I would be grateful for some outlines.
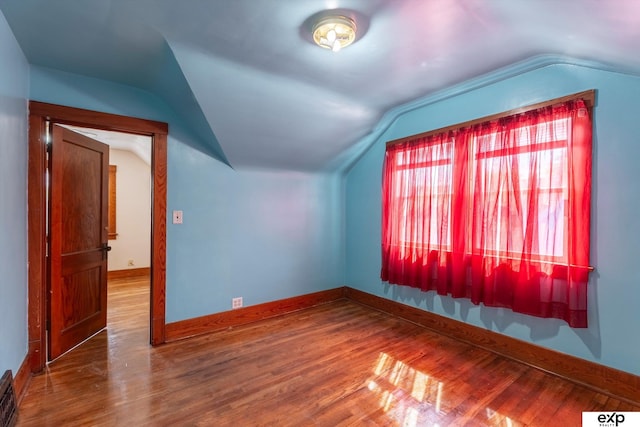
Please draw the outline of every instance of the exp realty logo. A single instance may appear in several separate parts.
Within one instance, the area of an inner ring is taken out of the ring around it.
[[[636,427],[640,426],[640,412],[582,412],[582,427]]]

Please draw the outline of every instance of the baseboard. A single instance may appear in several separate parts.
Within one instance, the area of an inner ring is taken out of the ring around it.
[[[394,301],[348,287],[343,287],[290,298],[166,324],[166,342],[175,341],[261,320],[344,298],[404,319],[439,333],[487,350],[547,372],[613,397],[640,406],[640,376],[635,375],[530,343]]]
[[[439,333],[490,351],[585,386],[594,390],[636,405],[640,405],[640,377],[632,374],[526,342],[475,326],[358,290],[347,287],[344,294],[349,299],[364,305],[407,320]]]
[[[25,394],[29,384],[32,376],[30,368],[29,359],[27,355],[15,375],[13,380],[14,384],[14,388],[16,396],[18,407]]]
[[[225,329],[292,312],[302,309],[338,300],[344,298],[344,287],[333,289],[250,306],[214,314],[166,324],[165,333],[166,343]]]
[[[140,268],[128,269],[108,271],[107,276],[108,280],[117,279],[122,279],[138,277],[146,276],[150,276],[150,267],[144,267]]]

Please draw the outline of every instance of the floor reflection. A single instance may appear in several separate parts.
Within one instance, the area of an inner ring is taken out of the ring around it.
[[[514,427],[519,426],[522,424],[513,420],[509,417],[505,416],[494,410],[490,408],[486,408],[486,414],[487,420],[489,425],[497,427]]]
[[[378,397],[380,408],[392,419],[401,425],[409,427],[426,426],[442,426],[441,422],[447,418],[447,413],[442,410],[441,406],[444,384],[431,376],[410,366],[404,362],[395,358],[387,353],[381,352],[372,370],[374,375],[368,380],[367,388]]]
[[[449,410],[443,409],[444,389],[444,383],[431,375],[417,369],[385,352],[381,352],[372,368],[373,375],[367,380],[367,389],[377,397],[379,406],[389,418],[399,425],[407,427],[421,427],[425,426],[440,427],[449,426],[451,421],[462,415],[449,405]],[[484,411],[477,413],[475,418],[480,425],[499,427],[515,427],[523,424],[493,409],[487,407]]]

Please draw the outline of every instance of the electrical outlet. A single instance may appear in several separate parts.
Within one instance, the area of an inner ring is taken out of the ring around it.
[[[134,266],[134,261],[133,259],[129,259],[128,262],[128,266]]]
[[[237,298],[232,298],[232,309],[241,308],[243,305],[243,298],[241,297],[235,297]]]

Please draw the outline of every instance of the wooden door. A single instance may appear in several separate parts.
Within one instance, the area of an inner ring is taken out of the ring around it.
[[[50,271],[49,290],[49,361],[54,359],[99,331],[106,327],[107,301],[108,199],[108,146],[104,144],[54,124],[52,131],[52,144],[50,161],[49,264]]]

